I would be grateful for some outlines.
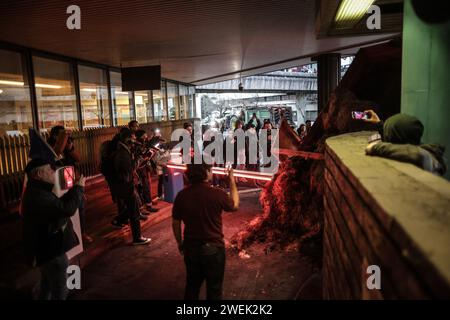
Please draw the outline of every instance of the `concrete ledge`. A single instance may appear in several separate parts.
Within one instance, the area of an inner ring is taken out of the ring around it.
[[[379,264],[385,276],[383,282],[387,287],[382,292],[382,298],[437,298],[450,297],[450,251],[447,247],[450,243],[450,183],[445,179],[435,176],[412,165],[382,158],[366,156],[365,149],[369,136],[375,132],[358,132],[341,135],[327,139],[325,159],[325,235],[326,239],[324,251],[325,257],[324,269],[333,267],[329,264],[338,261],[347,273],[356,273],[363,276],[364,264]],[[353,292],[347,292],[351,298],[358,294],[364,299],[364,289],[359,278],[354,284]],[[325,270],[328,274],[329,286],[345,275],[330,274],[332,270]],[[328,296],[332,297],[337,293],[329,289]],[[337,242],[341,241],[341,247],[335,251]],[[346,280],[352,280],[349,274]]]

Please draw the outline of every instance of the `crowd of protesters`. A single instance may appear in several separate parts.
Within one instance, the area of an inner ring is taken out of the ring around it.
[[[52,193],[55,173],[58,167],[69,166],[77,167],[80,159],[71,131],[61,126],[55,126],[50,131],[47,142],[56,156],[55,161],[38,159],[32,160],[26,168],[28,180],[23,199],[25,235],[30,256],[41,271],[41,280],[38,295],[39,299],[65,299],[68,293],[65,283],[68,261],[66,252],[80,243],[70,219],[78,208],[83,244],[90,243],[93,239],[86,233],[84,185],[86,180],[82,177],[76,180],[73,188],[60,199]],[[216,299],[221,297],[221,284],[223,280],[224,260],[223,238],[220,230],[215,227],[222,211],[232,211],[237,209],[238,201],[235,180],[232,174],[226,179],[219,179],[212,174],[211,165],[189,165],[185,184],[190,187],[176,197],[173,211],[174,233],[179,244],[180,252],[184,250],[187,273],[186,298],[197,299],[199,286],[203,279],[207,280],[209,298]],[[154,128],[148,132],[142,129],[137,121],[132,121],[124,127],[110,140],[104,142],[100,148],[100,171],[105,178],[113,200],[117,207],[117,214],[111,223],[113,227],[123,228],[129,223],[131,232],[133,245],[146,245],[152,240],[141,235],[141,222],[152,213],[159,211],[154,207],[164,195],[164,168],[170,160],[171,153],[170,144],[163,139],[158,129]],[[224,156],[227,148],[234,148],[234,158],[230,167],[256,171],[260,169],[259,148],[258,144],[258,162],[249,163],[249,139],[254,138],[257,143],[262,129],[266,129],[270,155],[271,133],[272,125],[269,119],[261,121],[255,112],[247,122],[242,112],[233,129],[233,133],[240,129],[246,132],[244,147],[238,145],[236,136],[231,139],[224,139]],[[158,177],[158,198],[152,198],[151,181],[152,175]],[[198,263],[208,263],[211,272],[200,275],[195,273]],[[191,153],[194,144],[192,123],[186,122],[183,127],[191,138]],[[220,181],[225,181],[225,187],[231,188],[232,193],[229,197],[223,190],[211,188],[210,185],[220,185]],[[185,223],[185,241],[180,241],[180,223]],[[211,219],[217,222],[210,226],[203,224]],[[207,147],[214,139],[204,141],[203,148]],[[45,211],[45,215],[40,215],[36,210]],[[204,197],[211,200],[207,203],[203,202]],[[209,238],[214,234],[214,242]],[[225,166],[225,162],[216,165]],[[192,219],[197,216],[200,220]],[[205,207],[201,209],[201,202]],[[203,128],[203,134],[207,128]]]
[[[64,300],[68,296],[67,279],[67,270],[69,263],[67,252],[81,243],[70,218],[79,211],[84,242],[91,241],[85,233],[84,196],[85,179],[82,175],[74,181],[74,186],[60,198],[53,193],[57,166],[75,166],[80,160],[70,131],[59,125],[51,130],[47,143],[52,149],[57,158],[31,159],[25,170],[28,178],[22,200],[22,209],[26,252],[30,265],[40,268],[41,278],[34,298],[41,299]],[[212,175],[211,166],[206,164],[188,165],[186,187],[175,199],[173,211],[174,231],[180,252],[184,254],[187,272],[186,299],[197,299],[201,283],[206,280],[209,299],[220,299],[222,295],[222,286],[225,264],[225,253],[220,214],[224,211],[236,211],[239,203],[236,184],[231,170],[228,177],[229,195],[223,190],[211,187]],[[151,172],[158,174],[158,197],[163,197],[163,168],[170,159],[170,148],[156,128],[148,132],[140,128],[138,121],[131,121],[127,127],[123,127],[112,139],[103,143],[100,149],[101,163],[100,169],[109,187],[113,201],[117,204],[117,215],[112,222],[113,227],[122,228],[129,222],[134,245],[146,245],[152,240],[142,236],[140,221],[147,219],[147,215],[159,211],[152,206],[158,201],[151,198]],[[184,128],[191,136],[193,132],[191,123],[185,123]],[[183,237],[181,231],[182,222],[185,226]],[[208,271],[203,268],[204,264],[208,265]]]
[[[148,133],[139,127],[138,121],[131,121],[127,127],[122,128],[116,136],[110,141],[104,142],[101,148],[101,167],[100,171],[104,175],[109,187],[113,201],[115,201],[117,205],[118,214],[112,222],[113,227],[124,228],[128,222],[131,228],[134,245],[147,244],[151,239],[142,237],[140,230],[140,220],[146,220],[149,214],[159,211],[152,206],[158,202],[152,198],[151,183],[151,173],[157,169],[156,159],[162,160],[168,153],[162,147],[164,141],[156,129]],[[163,182],[160,172],[158,172],[159,177],[158,184],[158,196],[162,197],[162,186]]]
[[[239,209],[239,196],[232,168],[258,170],[259,163],[249,163],[249,137],[260,138],[260,129],[267,129],[267,138],[270,146],[272,125],[269,120],[260,121],[255,112],[247,122],[242,112],[233,129],[234,133],[240,129],[249,133],[242,150],[237,147],[236,137],[224,141],[225,148],[234,148],[234,160],[226,179],[229,193],[212,185],[216,185],[211,163],[187,164],[186,187],[177,193],[172,210],[172,231],[180,252],[184,257],[186,269],[185,299],[198,300],[202,283],[206,280],[207,300],[221,299],[225,267],[225,253],[221,213]],[[70,131],[61,126],[56,126],[51,129],[47,143],[53,150],[54,158],[33,158],[25,168],[27,180],[22,198],[21,209],[23,220],[25,247],[28,260],[33,267],[38,267],[41,274],[36,299],[66,299],[68,294],[67,282],[68,252],[80,243],[71,221],[72,216],[79,210],[83,242],[93,241],[86,233],[84,208],[85,200],[84,196],[85,178],[81,175],[64,195],[59,197],[54,194],[55,172],[60,166],[75,166],[80,160]],[[140,128],[138,121],[131,121],[127,127],[123,127],[112,139],[103,143],[100,150],[101,160],[101,171],[109,187],[113,201],[117,204],[117,215],[112,222],[113,227],[122,228],[129,222],[134,245],[146,245],[152,240],[141,236],[140,220],[146,220],[148,215],[159,210],[153,207],[158,202],[152,198],[151,185],[152,172],[158,175],[158,198],[163,197],[163,169],[170,159],[170,147],[156,128],[148,132]],[[367,155],[383,157],[410,163],[438,175],[443,175],[446,170],[443,147],[435,144],[421,144],[424,126],[417,118],[403,114],[395,115],[382,122],[373,110],[367,110],[364,121],[376,124],[380,131],[380,139],[372,142],[366,148]],[[302,141],[311,130],[311,121],[307,121],[296,130]],[[183,127],[193,139],[193,125],[186,122]],[[207,147],[215,139],[205,139],[203,147]],[[191,138],[191,149],[195,142]],[[247,159],[242,163],[240,156]],[[207,128],[203,128],[204,135]]]
[[[217,166],[230,166],[235,169],[243,169],[251,171],[259,171],[261,167],[266,167],[270,166],[270,162],[265,160],[271,156],[272,137],[273,131],[273,126],[269,118],[262,121],[258,118],[256,113],[253,113],[250,119],[246,120],[245,112],[243,110],[228,132],[229,137],[233,134],[232,139],[227,139],[227,135],[224,128],[220,130],[222,134],[223,142],[223,159],[218,159],[216,155],[212,155],[217,161]],[[203,148],[205,148],[215,140],[215,137],[210,137],[205,135],[209,128],[207,125],[202,128],[203,136]],[[245,134],[244,143],[242,144],[239,143],[238,130]],[[228,148],[233,148],[233,160],[226,157]],[[266,138],[266,150],[260,149],[260,140]],[[260,135],[261,129],[265,129],[265,135]],[[252,144],[256,149],[252,149]],[[262,154],[266,151],[266,155]],[[214,178],[214,181],[218,180]]]

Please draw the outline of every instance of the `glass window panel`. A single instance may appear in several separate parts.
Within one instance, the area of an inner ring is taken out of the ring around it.
[[[79,121],[77,112],[76,99],[74,84],[74,79],[72,66],[67,62],[33,56],[33,63],[37,104],[38,110],[39,124],[40,130],[46,130],[56,125],[62,125],[73,130],[79,127]]]
[[[109,102],[106,70],[104,70],[97,68],[79,65],[78,68],[80,87],[80,95],[81,101],[83,126],[84,128],[95,127],[101,127],[110,126]]]
[[[189,117],[188,112],[189,98],[188,87],[183,85],[179,85],[180,103],[180,119],[185,119]]]
[[[188,105],[188,117],[191,118],[195,118],[196,113],[195,98],[195,87],[191,86],[187,89],[189,90]]]
[[[135,95],[136,120],[140,123],[144,123],[153,122],[153,111],[151,103],[151,95],[150,91],[137,91],[136,90]]]
[[[167,119],[167,108],[165,98],[165,81],[161,81],[161,89],[159,90],[153,90],[152,92],[153,96],[154,112],[154,117],[155,117],[154,121],[166,121]]]
[[[0,50],[0,134],[10,134],[27,133],[29,127],[33,126],[29,87],[26,75],[25,65],[23,57],[20,53],[11,51]]]
[[[122,92],[121,74],[118,72],[110,71],[111,91],[111,95],[113,104],[114,124],[117,125],[127,125],[129,121],[134,120],[134,110],[132,100],[132,92]]]
[[[340,74],[341,72],[340,79],[345,75],[345,74],[353,61],[355,56],[353,55],[344,55],[341,57],[340,68],[341,66]]]
[[[168,103],[169,116],[169,120],[176,120],[180,119],[179,109],[179,105],[178,92],[177,84],[169,82],[167,82],[167,94],[168,100],[167,105]]]

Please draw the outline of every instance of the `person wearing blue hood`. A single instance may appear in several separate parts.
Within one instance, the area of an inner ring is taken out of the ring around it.
[[[424,127],[420,120],[413,116],[405,114],[397,114],[388,118],[385,122],[381,121],[376,113],[372,110],[364,111],[367,116],[366,122],[377,124],[381,137],[381,141],[376,141],[369,144],[366,148],[366,154],[370,156],[378,156],[412,164],[427,171],[440,176],[444,175],[446,171],[446,166],[444,158],[445,147],[438,144],[422,144],[421,139],[424,131]]]

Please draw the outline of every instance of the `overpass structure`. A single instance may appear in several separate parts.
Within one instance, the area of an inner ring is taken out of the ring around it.
[[[313,73],[289,72],[281,71],[267,73],[253,76],[249,76],[241,79],[238,78],[200,86],[196,86],[196,93],[236,93],[240,92],[255,93],[317,93],[317,75]],[[239,90],[239,84],[242,83],[243,91]]]

